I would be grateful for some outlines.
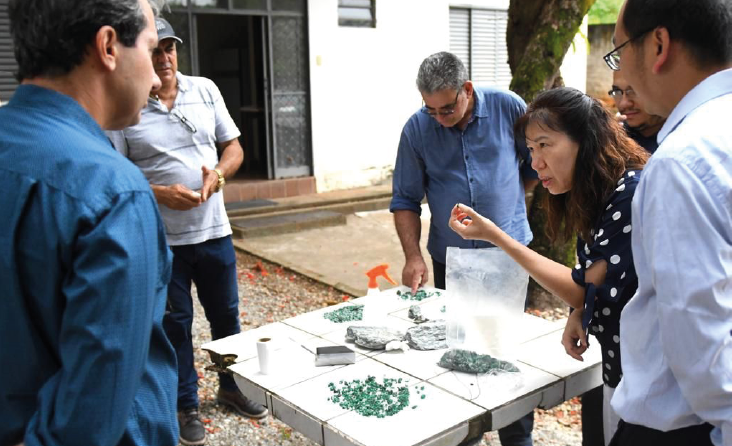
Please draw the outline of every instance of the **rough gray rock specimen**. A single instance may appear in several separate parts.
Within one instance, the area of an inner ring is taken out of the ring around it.
[[[346,336],[346,341],[354,342],[356,345],[373,350],[381,350],[385,349],[386,344],[392,341],[401,341],[404,337],[404,333],[400,331],[391,329],[387,327],[369,326],[348,326]]]
[[[448,347],[446,340],[446,324],[444,320],[431,321],[408,329],[406,336],[407,341],[412,348],[419,350],[430,350],[443,349]]]
[[[453,349],[444,354],[438,363],[440,367],[467,373],[485,373],[495,375],[505,372],[519,372],[520,370],[512,363],[494,358],[489,355],[483,355],[475,352],[458,349]]]
[[[422,317],[421,309],[418,305],[413,305],[409,307],[408,313],[408,317],[411,319],[418,319]]]

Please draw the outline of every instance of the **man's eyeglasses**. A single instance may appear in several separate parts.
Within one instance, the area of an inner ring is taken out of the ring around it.
[[[429,115],[433,117],[437,115],[444,116],[450,115],[454,113],[456,105],[457,105],[458,97],[462,89],[460,87],[457,91],[456,96],[454,102],[445,106],[440,110],[429,109],[425,106],[423,100],[423,108],[420,110],[424,113]]]
[[[611,51],[604,56],[603,58],[609,68],[614,71],[620,71],[620,51],[623,47],[627,45],[633,41],[638,39],[644,36],[655,28],[654,28],[638,34],[638,35],[627,40],[622,44],[616,47]]]
[[[635,99],[636,95],[635,91],[631,88],[624,90],[618,88],[614,88],[607,93],[616,101],[620,101],[624,94],[627,99],[631,100]]]
[[[190,121],[181,113],[179,109],[175,108],[173,108],[170,112],[172,115],[179,119],[182,124],[192,133],[196,133],[198,131],[197,130],[194,124]]]

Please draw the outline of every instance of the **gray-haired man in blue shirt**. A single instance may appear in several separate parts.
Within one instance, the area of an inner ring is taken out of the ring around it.
[[[468,203],[481,214],[487,216],[516,240],[528,245],[532,238],[526,215],[524,191],[532,189],[538,182],[536,173],[530,167],[529,153],[523,141],[515,141],[513,131],[514,122],[525,113],[526,105],[520,97],[509,91],[490,88],[475,88],[469,79],[465,66],[453,53],[439,52],[423,60],[418,73],[417,84],[425,105],[408,120],[401,135],[393,180],[393,196],[390,208],[406,259],[401,282],[414,290],[428,281],[428,270],[419,245],[421,226],[420,219],[422,199],[426,196],[432,216],[427,247],[432,260],[435,287],[445,288],[446,247],[451,246],[465,248],[485,248],[493,246],[483,241],[464,240],[448,227],[449,214],[456,203]],[[498,431],[503,446],[528,446],[532,444],[533,412],[520,420]]]

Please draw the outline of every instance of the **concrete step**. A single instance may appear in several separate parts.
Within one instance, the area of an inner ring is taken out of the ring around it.
[[[361,212],[387,209],[391,200],[391,186],[374,186],[366,188],[344,190],[277,199],[259,199],[226,203],[226,208],[232,227],[234,238],[242,238],[283,234],[308,229],[345,224],[346,215]]]
[[[227,215],[231,218],[284,212],[293,210],[312,209],[332,210],[338,212],[348,213],[388,208],[391,197],[391,185],[353,189],[303,195],[285,198],[266,200],[252,200],[240,202],[226,202]]]
[[[323,227],[343,225],[346,223],[346,214],[327,210],[306,210],[302,211],[269,214],[243,217],[230,218],[230,222],[235,239],[247,238],[270,235],[276,235]]]

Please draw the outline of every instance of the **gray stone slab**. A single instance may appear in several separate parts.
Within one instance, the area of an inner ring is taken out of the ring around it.
[[[447,348],[446,333],[446,323],[443,319],[442,321],[430,321],[411,328],[406,332],[406,339],[411,348],[419,350],[437,350]]]
[[[274,207],[278,205],[278,203],[274,201],[265,199],[254,199],[252,200],[243,201],[229,202],[225,203],[225,209],[228,211],[234,211],[238,210],[247,209],[267,207]]]
[[[346,215],[336,212],[320,210],[305,211],[288,214],[269,216],[240,217],[231,219],[230,222],[235,237],[241,238],[276,235],[300,231],[308,229],[328,227],[346,224]]]
[[[345,341],[350,342],[354,342],[356,345],[373,350],[384,350],[387,344],[393,341],[401,341],[404,337],[404,332],[392,329],[382,326],[349,326],[347,328]]]

